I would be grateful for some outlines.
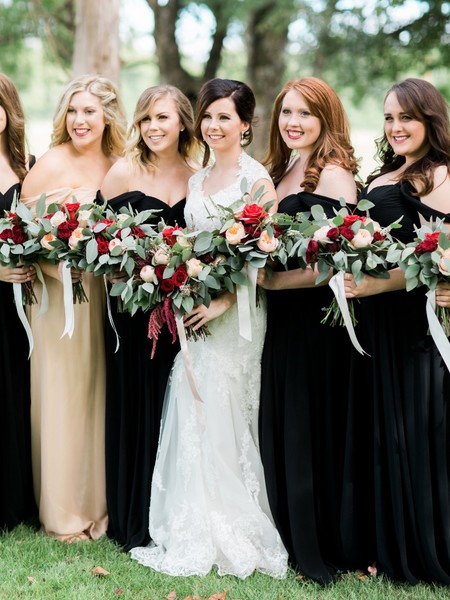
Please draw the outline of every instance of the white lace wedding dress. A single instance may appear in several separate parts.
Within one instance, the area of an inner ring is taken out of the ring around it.
[[[131,550],[131,556],[145,566],[175,576],[206,575],[215,565],[220,575],[231,574],[243,579],[256,570],[281,579],[287,572],[287,554],[272,520],[266,493],[262,465],[258,448],[257,425],[260,385],[260,362],[265,330],[265,308],[261,302],[252,323],[252,343],[239,336],[238,313],[235,305],[209,324],[211,335],[203,341],[188,342],[197,388],[202,400],[201,409],[205,425],[200,425],[193,395],[188,382],[181,353],[176,357],[166,394],[158,452],[152,483],[150,511],[150,534],[153,541],[148,547],[138,547]],[[240,183],[245,176],[250,189],[257,180],[269,178],[267,170],[243,152],[236,182],[211,198],[203,195],[203,182],[209,171],[209,166],[191,177],[185,212],[188,228],[199,230],[212,230],[219,224],[209,217],[217,213],[216,205],[229,205],[241,197]]]

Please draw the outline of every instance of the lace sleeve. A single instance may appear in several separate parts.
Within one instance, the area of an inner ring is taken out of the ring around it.
[[[256,160],[247,155],[248,154],[243,153],[242,157],[241,172],[241,179],[245,178],[247,182],[249,190],[250,191],[251,189],[258,180],[264,179],[272,182],[271,178],[268,172],[264,166]]]

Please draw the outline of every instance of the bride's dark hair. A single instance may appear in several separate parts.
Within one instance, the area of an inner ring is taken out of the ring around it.
[[[250,87],[242,82],[234,80],[216,78],[206,82],[200,90],[197,101],[196,108],[196,118],[194,128],[194,134],[204,149],[203,166],[208,164],[210,157],[210,151],[209,147],[202,138],[201,125],[205,113],[210,105],[217,100],[224,98],[232,98],[238,115],[241,121],[248,124],[249,128],[243,135],[243,146],[249,145],[253,139],[252,123],[253,123],[256,102],[255,97]]]

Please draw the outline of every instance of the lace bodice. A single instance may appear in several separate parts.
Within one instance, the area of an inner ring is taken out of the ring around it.
[[[242,196],[241,183],[244,178],[247,182],[248,192],[259,179],[266,179],[270,181],[270,176],[267,171],[259,162],[252,158],[243,151],[240,156],[238,169],[235,182],[215,194],[208,196],[204,195],[203,185],[211,170],[213,165],[204,168],[193,175],[189,180],[188,195],[185,210],[185,217],[188,228],[194,230],[212,230],[220,226],[220,222],[217,217],[219,213],[216,206],[230,206]]]

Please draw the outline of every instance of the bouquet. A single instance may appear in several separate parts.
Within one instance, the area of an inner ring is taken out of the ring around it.
[[[429,226],[424,226],[417,230],[417,234],[414,241],[405,245],[400,243],[391,250],[390,259],[397,262],[404,272],[406,281],[406,290],[411,291],[423,283],[430,292],[434,292],[439,283],[450,283],[450,234],[444,222],[438,220]],[[450,337],[450,309],[435,305],[434,310],[446,337]]]
[[[213,295],[225,289],[232,289],[232,284],[225,262],[225,258],[216,252],[201,251],[196,248],[197,234],[178,227],[169,227],[161,220],[156,236],[141,238],[136,245],[133,254],[134,265],[132,274],[128,281],[116,283],[112,286],[111,295],[121,297],[124,309],[133,314],[139,309],[150,312],[148,335],[153,341],[152,350],[152,358],[156,350],[156,345],[162,326],[166,323],[175,341],[177,329],[176,318],[181,318],[192,311],[195,305],[204,304],[208,306]],[[196,331],[187,329],[187,337],[193,339],[203,338],[210,334],[205,326]]]
[[[11,268],[36,263],[41,255],[41,247],[38,241],[32,235],[27,226],[26,221],[31,218],[31,214],[25,206],[14,200],[10,211],[5,211],[4,216],[0,218],[0,264]],[[22,296],[22,304],[30,305],[36,302],[36,297],[33,288],[33,282],[26,282],[21,284]]]

